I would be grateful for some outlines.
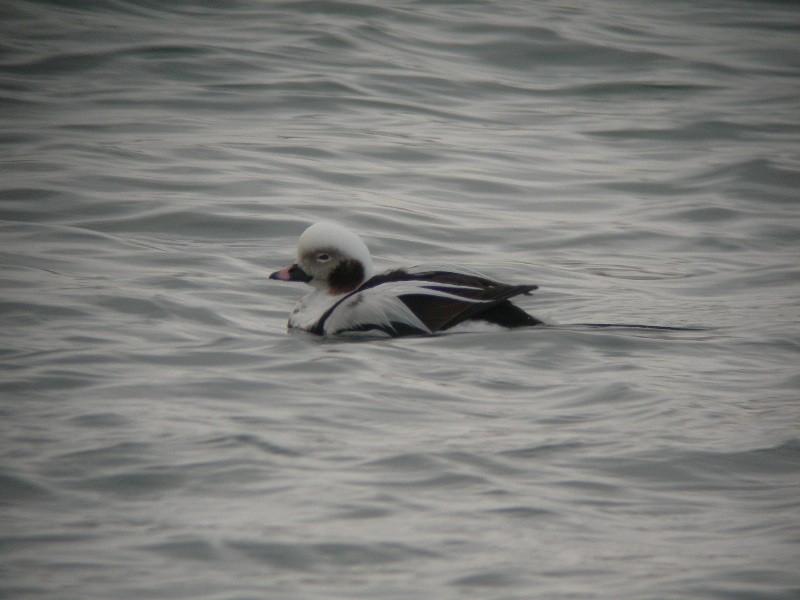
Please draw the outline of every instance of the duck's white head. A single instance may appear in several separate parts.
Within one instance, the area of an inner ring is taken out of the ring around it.
[[[297,261],[281,270],[271,274],[268,278],[286,281],[301,281],[332,295],[341,295],[354,290],[374,274],[369,249],[358,236],[337,223],[329,222],[319,222],[307,228],[299,238],[297,248]]]

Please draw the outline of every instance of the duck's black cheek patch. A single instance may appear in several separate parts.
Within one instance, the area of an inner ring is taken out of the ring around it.
[[[352,291],[360,285],[364,278],[364,269],[362,264],[358,260],[349,259],[343,261],[332,270],[328,278],[328,282],[331,293],[338,295]]]

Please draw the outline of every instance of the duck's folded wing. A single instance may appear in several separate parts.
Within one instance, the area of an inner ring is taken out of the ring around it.
[[[318,325],[319,329],[316,333],[325,334],[336,334],[350,332],[381,331],[391,336],[415,334],[429,334],[433,332],[403,301],[403,296],[416,290],[416,286],[403,282],[391,282],[382,285],[354,291],[343,298],[323,315]]]
[[[318,333],[333,334],[351,331],[382,331],[390,335],[428,334],[447,329],[467,320],[484,318],[497,322],[484,316],[497,312],[495,308],[505,304],[509,309],[527,316],[524,312],[507,302],[508,298],[533,291],[537,286],[531,285],[510,286],[477,276],[454,272],[442,271],[414,272],[395,271],[375,277],[334,305],[320,320]]]

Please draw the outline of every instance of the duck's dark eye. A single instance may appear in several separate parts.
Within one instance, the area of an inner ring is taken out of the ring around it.
[[[326,253],[321,253],[317,255],[317,259],[322,262],[328,261],[330,259],[330,255]]]

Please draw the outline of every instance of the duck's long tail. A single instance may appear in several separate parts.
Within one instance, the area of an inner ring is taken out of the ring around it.
[[[650,330],[661,331],[704,331],[704,328],[692,327],[666,326],[619,323],[572,323],[568,324],[560,324],[555,326],[565,328],[572,327],[576,327],[598,329],[618,328],[625,329]]]

